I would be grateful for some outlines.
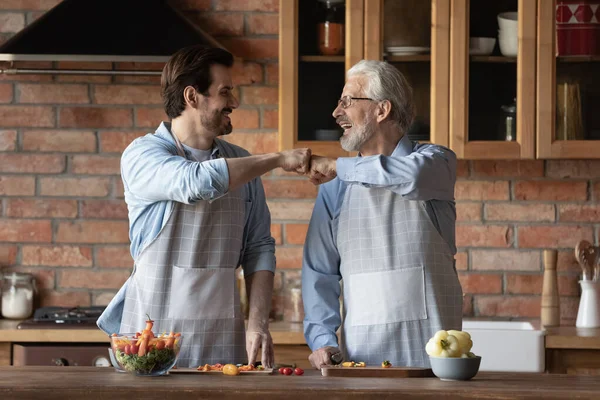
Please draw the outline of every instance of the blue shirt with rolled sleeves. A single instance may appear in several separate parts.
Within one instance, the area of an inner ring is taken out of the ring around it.
[[[302,271],[302,291],[305,311],[304,334],[308,345],[313,351],[326,346],[338,346],[336,332],[341,324],[339,297],[341,290],[340,258],[332,228],[333,221],[339,216],[346,188],[350,184],[358,184],[370,187],[386,188],[401,195],[406,199],[424,201],[427,212],[433,223],[454,254],[456,253],[455,238],[456,209],[454,199],[454,189],[456,178],[456,156],[452,151],[442,146],[412,142],[405,134],[398,143],[391,156],[380,155],[359,157],[338,158],[336,163],[337,177],[320,187],[309,226],[304,247]]]
[[[190,154],[186,149],[186,159],[178,155],[175,141],[170,132],[170,123],[163,122],[154,134],[148,134],[133,141],[123,152],[121,160],[121,175],[123,180],[125,200],[128,206],[130,230],[129,237],[131,242],[130,251],[134,260],[147,245],[155,239],[169,218],[175,202],[190,204],[200,201],[213,201],[227,194],[229,187],[229,171],[225,158],[242,157],[250,155],[246,150],[217,138],[210,159],[200,162],[189,160]],[[244,186],[245,200],[253,205],[244,228],[243,239],[244,246],[240,254],[240,263],[246,276],[261,270],[275,271],[275,242],[270,232],[271,219],[261,179],[257,177]],[[109,334],[119,331],[128,280],[117,293],[98,320],[97,325],[105,332]]]

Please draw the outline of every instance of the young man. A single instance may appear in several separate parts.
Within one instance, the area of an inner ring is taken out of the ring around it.
[[[254,363],[262,346],[262,364],[268,367],[273,365],[273,344],[268,328],[268,322],[275,266],[274,241],[270,233],[270,217],[260,176],[275,168],[306,173],[311,151],[304,149],[257,156],[218,138],[232,131],[230,115],[240,105],[233,94],[234,85],[231,75],[233,56],[223,49],[193,46],[179,50],[162,69],[161,88],[165,111],[172,122],[163,122],[156,131],[132,142],[122,154],[121,171],[129,213],[131,250],[135,263],[133,273],[99,320],[98,326],[108,333],[142,331],[147,314],[153,319],[156,332],[181,332],[183,339],[178,365],[188,367],[218,363]],[[240,263],[244,270],[249,300],[249,321],[246,333],[234,273]]]
[[[385,359],[398,366],[429,367],[429,361],[425,349],[427,341],[439,329],[462,329],[462,291],[454,265],[455,243],[455,218],[454,187],[456,175],[456,156],[450,149],[434,145],[421,145],[411,142],[406,134],[413,120],[414,109],[410,87],[400,72],[388,63],[376,61],[361,61],[348,71],[346,84],[333,116],[344,130],[341,144],[345,151],[359,151],[360,157],[332,159],[313,156],[311,163],[311,180],[317,184],[329,182],[320,187],[305,242],[302,281],[305,314],[304,329],[307,342],[313,351],[309,359],[316,369],[341,358],[378,365]],[[343,320],[340,315],[340,282],[343,278]],[[335,333],[343,322],[340,344]]]

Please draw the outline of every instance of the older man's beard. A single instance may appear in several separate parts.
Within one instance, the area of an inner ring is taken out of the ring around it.
[[[214,112],[212,115],[208,116],[203,115],[201,118],[201,122],[204,127],[210,132],[215,132],[219,136],[230,134],[232,131],[232,126],[231,121],[224,126],[223,127],[224,112],[226,111],[230,113],[233,111],[228,108],[222,110]]]
[[[354,131],[346,135],[343,135],[340,139],[340,143],[342,148],[346,151],[359,151],[363,144],[367,142],[374,135],[375,131],[375,126],[371,123],[373,117],[367,116],[365,120],[363,125],[359,126],[354,126],[350,129]]]

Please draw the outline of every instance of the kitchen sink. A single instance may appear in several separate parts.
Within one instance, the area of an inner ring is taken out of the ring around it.
[[[544,341],[545,331],[538,329],[528,322],[512,321],[467,320],[463,320],[463,331],[469,332],[473,341],[472,353],[482,357],[480,371],[525,372],[545,372],[545,348]]]

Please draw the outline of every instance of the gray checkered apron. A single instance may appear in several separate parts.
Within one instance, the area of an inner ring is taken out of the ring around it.
[[[144,330],[147,313],[154,321],[154,333],[160,333],[173,331],[182,333],[182,346],[177,366],[194,367],[208,363],[246,363],[245,328],[234,271],[239,264],[247,205],[242,188],[213,201],[200,201],[191,205],[175,202],[169,219],[159,234],[141,253],[136,261],[126,296],[120,331],[124,333]],[[179,155],[186,155],[175,137]]]
[[[382,188],[370,188],[351,183],[347,188],[337,226],[337,244],[341,259],[341,272],[344,289],[344,313],[341,345],[346,360],[363,361],[371,365],[378,365],[386,359],[396,366],[430,367],[429,360],[425,351],[426,342],[440,329],[462,329],[462,291],[454,265],[454,258],[452,252],[431,221],[425,209],[425,202],[404,200],[402,196]]]

